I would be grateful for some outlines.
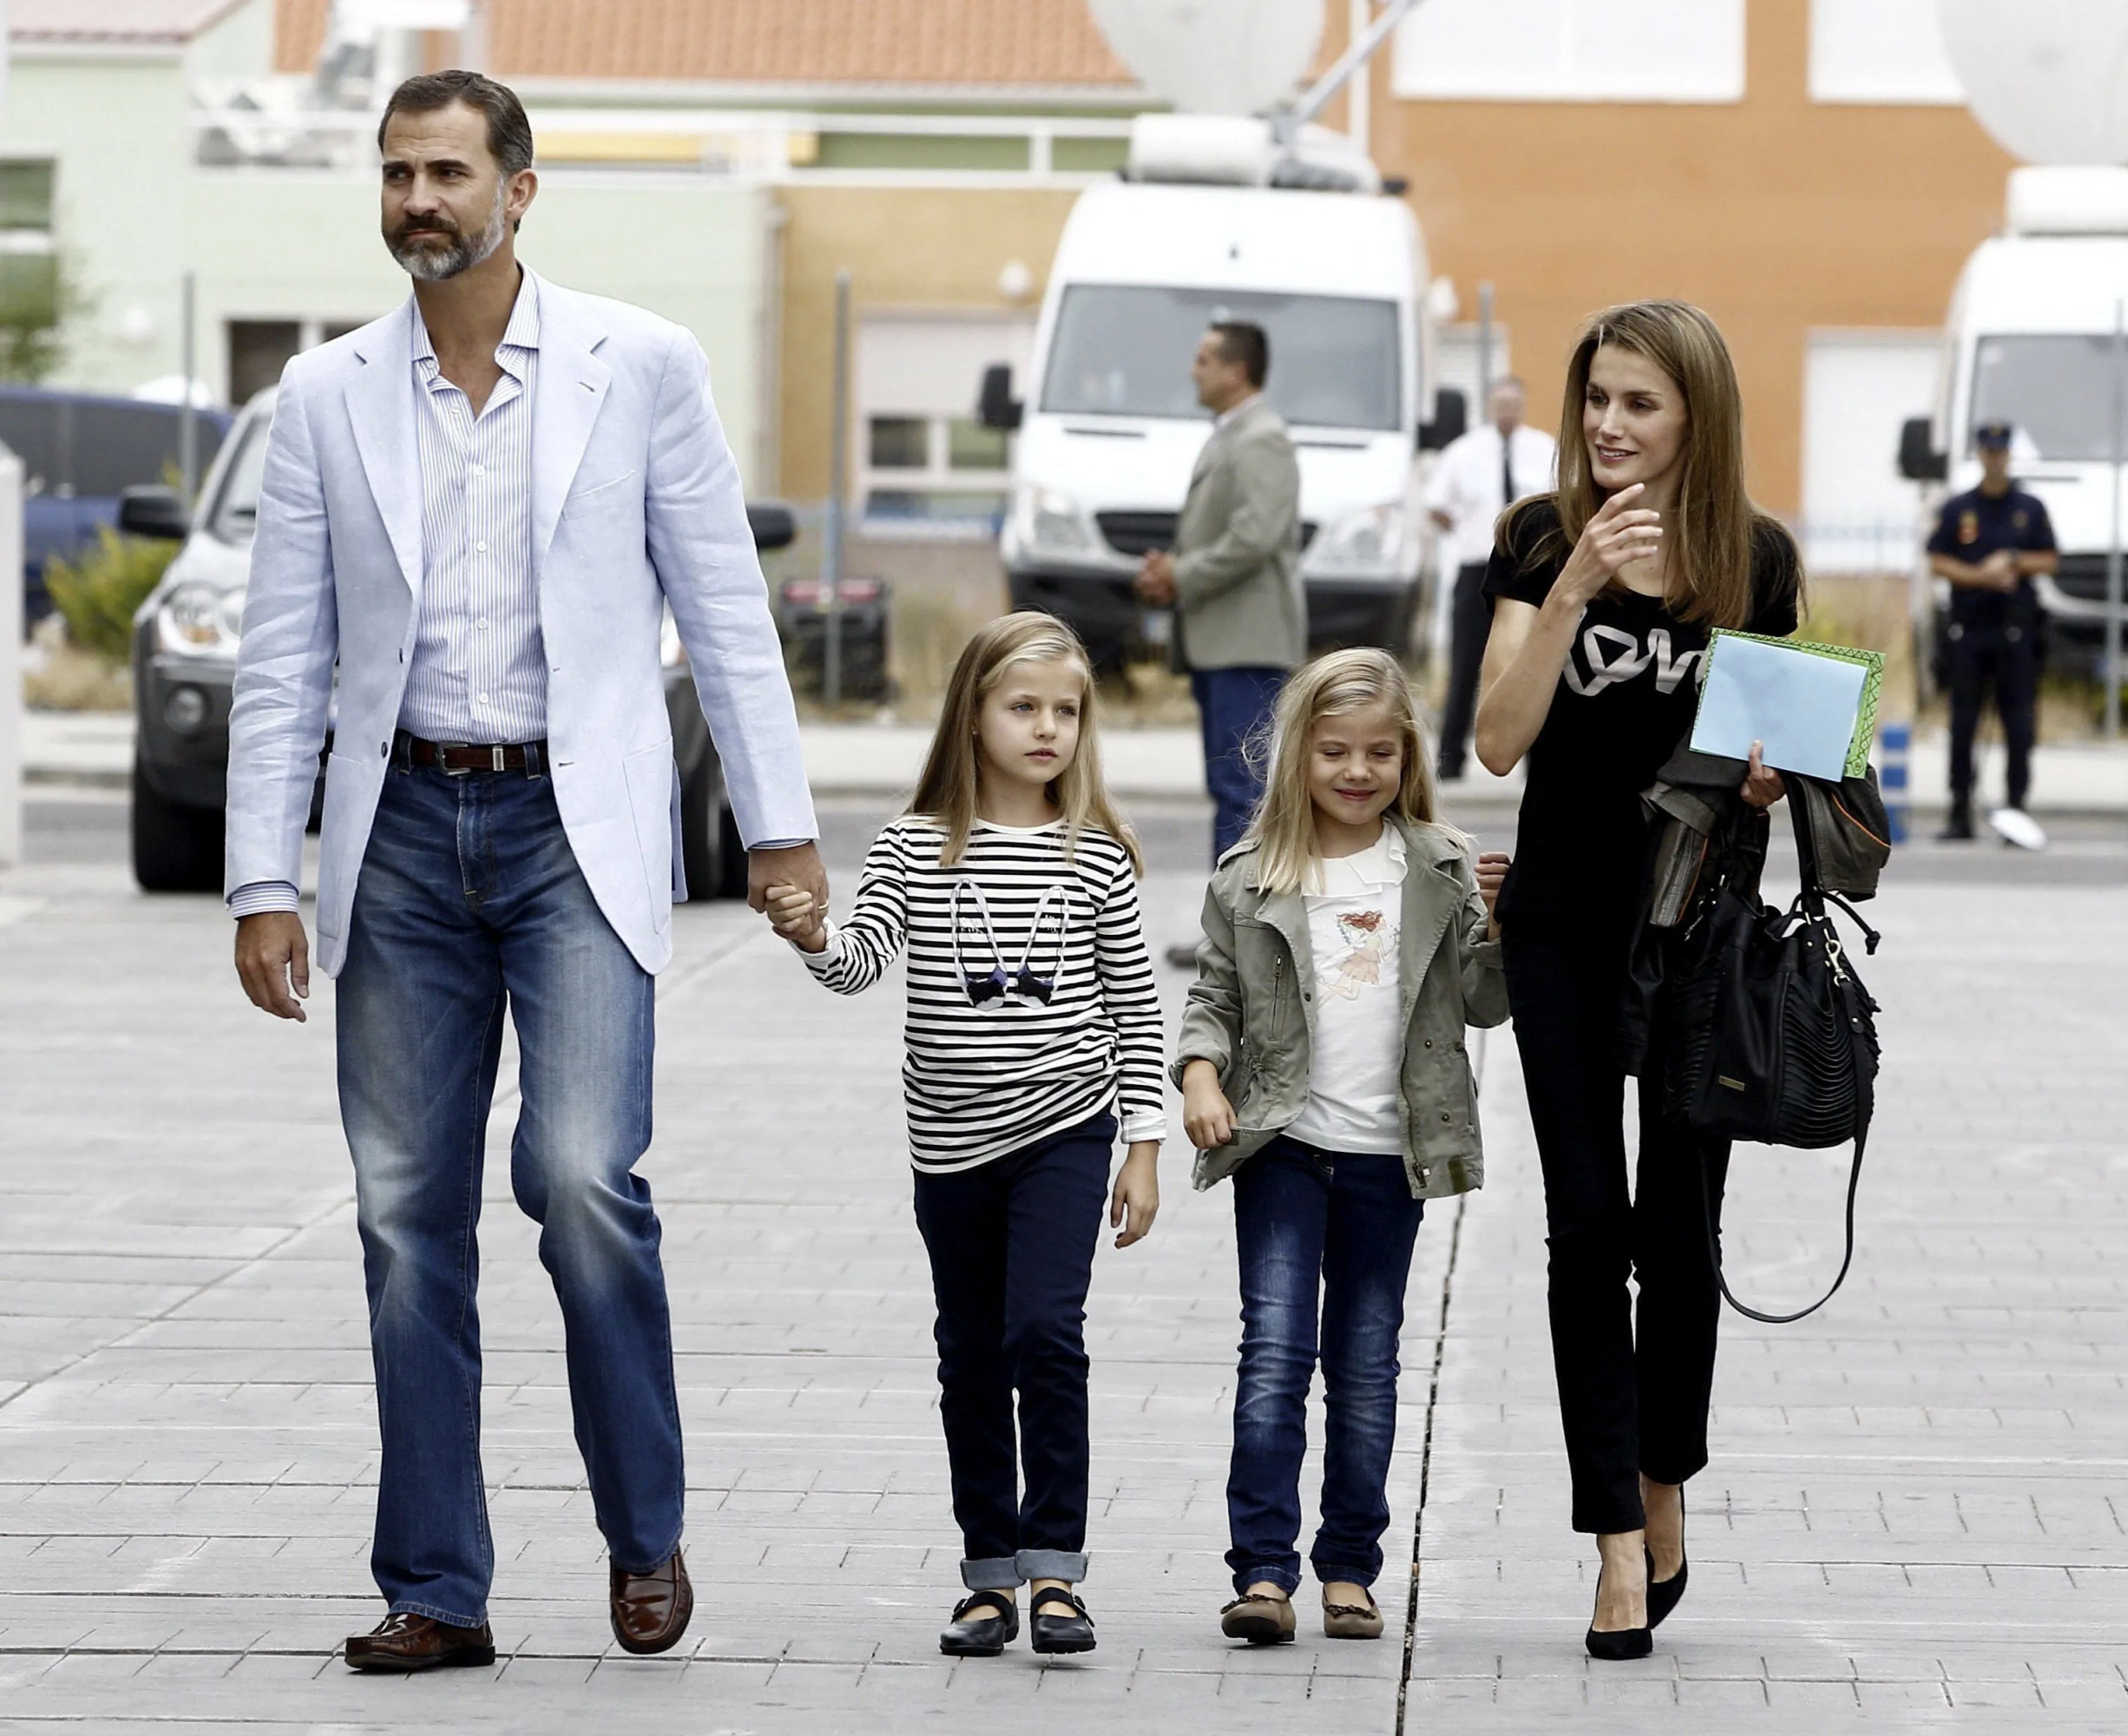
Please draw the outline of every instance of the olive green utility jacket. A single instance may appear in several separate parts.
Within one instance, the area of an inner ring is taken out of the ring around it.
[[[1206,892],[1198,979],[1189,990],[1172,1076],[1179,1088],[1186,1064],[1199,1057],[1214,1063],[1237,1118],[1233,1141],[1197,1155],[1193,1180],[1200,1190],[1231,1174],[1297,1117],[1308,1098],[1316,984],[1305,905],[1299,893],[1266,893],[1258,887],[1256,845],[1246,839],[1222,857]],[[1488,918],[1462,840],[1444,828],[1393,821],[1406,846],[1397,971],[1406,1048],[1399,1095],[1408,1180],[1415,1198],[1444,1197],[1481,1187],[1483,1166],[1475,1082],[1465,1045],[1466,1026],[1491,1027],[1506,1021],[1507,1006],[1498,941],[1486,939]]]

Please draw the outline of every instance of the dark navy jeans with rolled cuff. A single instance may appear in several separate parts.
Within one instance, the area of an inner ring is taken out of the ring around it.
[[[1411,1196],[1401,1156],[1334,1154],[1281,1136],[1244,1163],[1233,1179],[1243,1323],[1228,1495],[1231,1545],[1226,1558],[1237,1592],[1266,1581],[1291,1594],[1299,1585],[1300,1476],[1306,1447],[1306,1405],[1318,1358],[1323,1370],[1327,1428],[1319,1524],[1309,1558],[1318,1581],[1372,1586],[1383,1566],[1380,1542],[1390,1519],[1385,1490],[1396,1432],[1399,1349],[1405,1290],[1424,1202]]]
[[[382,1443],[371,1572],[392,1609],[468,1627],[484,1621],[494,1561],[480,1452],[482,1350],[476,1298],[483,1150],[507,1016],[518,1034],[520,1108],[510,1155],[516,1202],[540,1226],[538,1253],[559,1298],[574,1424],[597,1520],[615,1566],[644,1572],[669,1560],[681,1535],[684,1479],[667,1293],[649,1185],[633,1171],[651,1140],[654,984],[601,914],[568,842],[548,779],[516,772],[455,776],[404,766],[387,774],[358,884],[337,1003],[339,1095],[355,1175]]]
[[[1083,1581],[1089,1478],[1088,1360],[1084,1344],[1085,1305],[1105,1207],[1118,1123],[1107,1113],[965,1171],[915,1174],[915,1213],[929,1255],[935,1286],[942,1423],[946,1437],[955,1517],[963,1535],[962,1581],[969,1590],[1008,1589],[1030,1580]],[[1019,1463],[1015,1468],[1015,1390]]]

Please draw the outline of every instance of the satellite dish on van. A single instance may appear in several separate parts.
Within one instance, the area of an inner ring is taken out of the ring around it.
[[[1941,36],[1973,112],[2000,144],[2029,163],[2093,165],[2128,163],[2128,10],[2117,0],[2023,0],[2013,6],[1998,0],[1937,0]]]
[[[1244,115],[1259,113],[1291,95],[1313,63],[1324,26],[1324,0],[1087,0],[1092,16],[1113,51],[1151,91],[1186,114]]]

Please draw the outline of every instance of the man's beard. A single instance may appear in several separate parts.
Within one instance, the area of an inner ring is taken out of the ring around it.
[[[479,237],[470,241],[450,217],[440,212],[419,220],[422,227],[437,233],[410,240],[408,233],[413,220],[404,220],[397,230],[386,234],[387,247],[397,263],[417,280],[434,282],[450,279],[484,262],[500,247],[507,232],[506,189],[499,186],[493,206]]]

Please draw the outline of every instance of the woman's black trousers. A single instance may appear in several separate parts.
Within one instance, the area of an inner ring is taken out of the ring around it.
[[[1718,1219],[1729,1142],[1699,1137],[1660,1113],[1659,1047],[1639,1086],[1640,1134],[1636,1185],[1629,1197],[1624,1119],[1626,1078],[1617,1045],[1629,931],[1624,924],[1518,919],[1504,930],[1507,985],[1546,1190],[1551,1337],[1572,1480],[1573,1529],[1597,1535],[1631,1531],[1645,1524],[1639,1477],[1682,1483],[1707,1463],[1706,1429],[1721,1297],[1708,1248],[1701,1176]]]

